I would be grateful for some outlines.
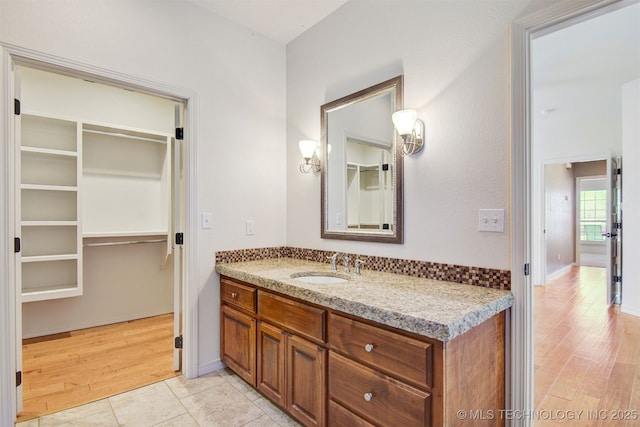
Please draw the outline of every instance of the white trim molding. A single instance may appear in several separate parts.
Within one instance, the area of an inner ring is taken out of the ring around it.
[[[4,100],[0,105],[0,125],[2,129],[2,154],[0,158],[0,197],[2,201],[2,207],[0,211],[0,425],[6,426],[13,425],[16,418],[16,370],[17,370],[15,342],[16,328],[16,297],[14,255],[12,251],[14,234],[14,215],[13,204],[6,203],[7,198],[14,199],[14,189],[13,180],[14,172],[13,139],[13,107],[14,91],[12,65],[12,59],[6,50],[0,45],[0,52],[2,56],[2,66],[0,70],[1,88],[0,99]]]
[[[75,77],[87,78],[107,84],[184,103],[185,113],[184,123],[186,137],[184,186],[185,190],[185,280],[183,286],[183,335],[182,374],[190,379],[198,376],[198,285],[192,281],[197,278],[197,224],[192,219],[197,211],[196,186],[197,171],[196,114],[197,96],[193,90],[175,87],[98,67],[0,42],[0,53],[2,60],[0,71],[0,99],[4,100],[0,105],[0,125],[2,129],[2,159],[0,163],[0,198],[3,202],[0,211],[0,285],[0,425],[13,425],[16,418],[16,392],[15,379],[17,335],[16,326],[16,297],[14,255],[9,249],[13,247],[14,223],[13,202],[14,198],[13,181],[13,127],[11,123],[13,112],[13,66],[18,64]]]
[[[534,416],[534,380],[533,297],[531,275],[531,258],[532,246],[531,229],[532,225],[531,156],[531,110],[530,41],[562,23],[573,23],[601,14],[604,7],[615,4],[621,7],[627,1],[623,0],[585,0],[573,2],[561,2],[522,18],[512,24],[510,29],[511,77],[511,160],[512,246],[511,261],[512,275],[511,286],[514,297],[514,304],[511,310],[511,339],[510,376],[511,380],[509,408],[512,412],[509,420],[512,426],[531,426]],[[525,276],[525,265],[530,274]]]

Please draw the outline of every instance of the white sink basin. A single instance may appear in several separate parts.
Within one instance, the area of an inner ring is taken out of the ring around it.
[[[333,284],[344,283],[348,281],[348,276],[341,275],[337,273],[333,274],[332,273],[316,272],[307,272],[305,273],[297,273],[292,275],[291,278],[305,283],[312,284]]]

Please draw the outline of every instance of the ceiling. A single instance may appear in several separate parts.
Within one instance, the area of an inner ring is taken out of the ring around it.
[[[183,0],[194,4],[269,38],[284,44],[288,43],[348,1],[346,0]]]
[[[640,4],[635,4],[567,27],[535,39],[532,44],[532,74],[534,87],[539,88],[551,85],[561,85],[568,82],[585,81],[619,85],[636,78],[640,75]]]

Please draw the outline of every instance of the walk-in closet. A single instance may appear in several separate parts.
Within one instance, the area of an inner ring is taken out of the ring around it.
[[[181,224],[180,191],[181,151],[175,140],[176,121],[181,113],[180,104],[174,101],[54,72],[25,67],[18,67],[20,114],[16,116],[17,124],[15,194],[16,212],[17,278],[22,294],[21,314],[24,417],[58,410],[51,402],[62,396],[68,407],[83,403],[94,394],[99,398],[170,377],[179,368],[174,355],[175,326],[179,321],[175,308],[180,282],[180,260],[174,237]]]

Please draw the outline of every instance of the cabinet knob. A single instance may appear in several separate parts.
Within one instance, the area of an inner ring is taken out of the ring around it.
[[[374,345],[370,343],[367,343],[364,347],[365,351],[370,353],[371,352],[373,351],[374,347]]]
[[[233,292],[232,291],[231,296],[233,299],[237,299],[238,295],[236,292]]]
[[[368,402],[372,400],[373,396],[373,394],[369,392],[367,393],[365,393],[363,397],[364,397],[364,400]]]

